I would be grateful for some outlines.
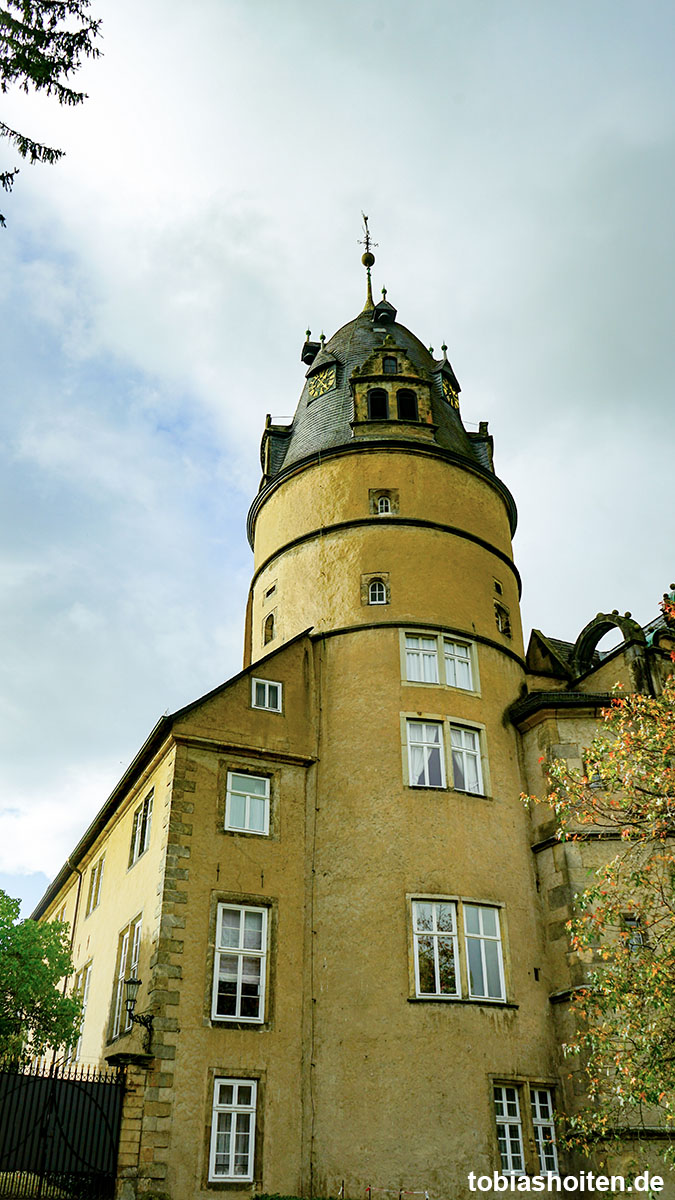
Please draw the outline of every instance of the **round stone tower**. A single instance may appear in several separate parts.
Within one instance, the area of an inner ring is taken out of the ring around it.
[[[468,1172],[502,1169],[511,1144],[502,1111],[518,1112],[522,1163],[513,1148],[513,1169],[537,1169],[532,1096],[555,1100],[555,1048],[541,966],[544,954],[515,730],[504,714],[521,692],[524,673],[518,578],[510,547],[517,514],[510,492],[494,473],[488,425],[469,433],[460,416],[460,387],[445,350],[438,359],[403,325],[387,298],[372,302],[369,254],[367,299],[363,311],[325,342],[306,339],[301,351],[307,378],[291,425],[266,425],[262,442],[263,481],[248,518],[255,559],[246,633],[246,664],[265,677],[265,656],[303,632],[311,631],[306,685],[315,697],[316,762],[309,774],[306,813],[306,966],[298,986],[304,1008],[303,1195],[361,1194],[365,1185],[468,1197]]]

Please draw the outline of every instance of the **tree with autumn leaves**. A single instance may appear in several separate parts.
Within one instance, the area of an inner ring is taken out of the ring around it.
[[[571,999],[571,1014],[575,1030],[564,1050],[571,1064],[585,1073],[586,1106],[566,1119],[565,1140],[569,1147],[584,1152],[629,1128],[671,1127],[674,1142],[663,1142],[666,1156],[675,1159],[675,680],[672,675],[658,697],[617,692],[605,715],[602,730],[586,750],[585,773],[574,772],[562,761],[555,761],[549,769],[550,793],[547,799],[556,813],[560,841],[606,840],[607,857],[588,888],[575,899],[575,914],[569,926],[572,947],[586,966],[586,980]],[[675,629],[675,603],[666,596],[662,606],[666,623]]]

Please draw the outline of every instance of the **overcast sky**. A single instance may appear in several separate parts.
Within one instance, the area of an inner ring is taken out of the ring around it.
[[[4,121],[68,151],[57,167],[22,167],[13,195],[1,199],[8,226],[0,235],[2,573],[3,665],[0,698],[0,884],[31,909],[159,717],[204,693],[241,668],[244,604],[253,563],[243,524],[259,480],[258,446],[266,412],[290,417],[304,381],[299,352],[306,327],[329,336],[363,307],[360,210],[368,212],[376,248],[375,288],[386,284],[401,321],[438,350],[444,339],[461,385],[464,422],[490,421],[498,473],[514,493],[520,514],[514,553],[524,580],[523,624],[572,641],[595,612],[620,608],[646,623],[675,573],[672,512],[675,117],[673,4],[615,0],[386,0],[93,0],[103,21],[102,58],[79,73],[90,100],[75,111],[20,95],[1,99]],[[15,165],[11,147],[3,146],[0,164]]]

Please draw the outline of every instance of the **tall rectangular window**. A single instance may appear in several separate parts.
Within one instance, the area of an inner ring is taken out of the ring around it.
[[[502,1173],[507,1174],[521,1174],[525,1173],[521,1114],[517,1087],[505,1086],[494,1086],[494,1099],[498,1140]]]
[[[413,901],[413,930],[416,992],[417,996],[459,996],[460,990],[458,971],[458,951],[456,917],[456,905],[451,901]]]
[[[407,721],[410,786],[445,787],[445,774],[443,756],[442,728],[440,723],[432,722]]]
[[[266,709],[277,712],[281,712],[282,687],[281,683],[254,678],[252,680],[252,707]]]
[[[445,638],[443,642],[447,685],[472,691],[473,687],[471,655],[471,649],[468,643],[456,642]]]
[[[86,909],[85,915],[87,916],[97,907],[100,902],[103,872],[105,857],[103,854],[92,867],[89,878],[89,885]]]
[[[132,1023],[126,1011],[124,982],[126,978],[138,977],[142,920],[141,915],[132,921],[119,935],[115,985],[113,997],[113,1015],[111,1033],[113,1039],[132,1028]]]
[[[406,634],[405,640],[406,654],[406,676],[408,681],[420,682],[436,684],[439,682],[438,671],[437,642],[436,637],[425,637],[418,635]]]
[[[212,1016],[219,1019],[261,1023],[264,1019],[264,1003],[267,936],[267,909],[225,904],[218,905],[212,1004]]]
[[[72,1057],[77,1061],[80,1057],[82,1041],[82,1034],[86,1012],[90,983],[92,964],[90,962],[76,974],[73,992],[80,999],[81,1007],[80,1032]]]
[[[232,772],[228,772],[225,815],[225,829],[228,830],[267,835],[269,831],[270,778]]]
[[[217,1078],[215,1082],[211,1136],[209,1172],[209,1181],[222,1181],[226,1180],[253,1181],[254,1165],[257,1082],[252,1080]]]
[[[483,794],[483,782],[481,766],[480,743],[480,736],[478,730],[456,725],[450,725],[453,778],[453,785],[456,790],[470,792],[476,794]]]
[[[550,1090],[543,1088],[531,1087],[530,1094],[532,1119],[540,1170],[542,1174],[550,1172],[557,1175],[558,1165],[552,1096]]]
[[[147,849],[149,845],[153,804],[154,789],[151,790],[134,812],[129,860],[129,866],[132,866]]]
[[[469,990],[469,997],[504,1000],[505,996],[502,951],[498,909],[493,907],[464,904],[464,923]]]

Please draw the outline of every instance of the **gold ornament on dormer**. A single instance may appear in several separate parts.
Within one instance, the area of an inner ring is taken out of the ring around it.
[[[309,379],[308,386],[309,399],[313,400],[326,393],[334,389],[336,385],[336,365],[331,365],[319,371]]]

